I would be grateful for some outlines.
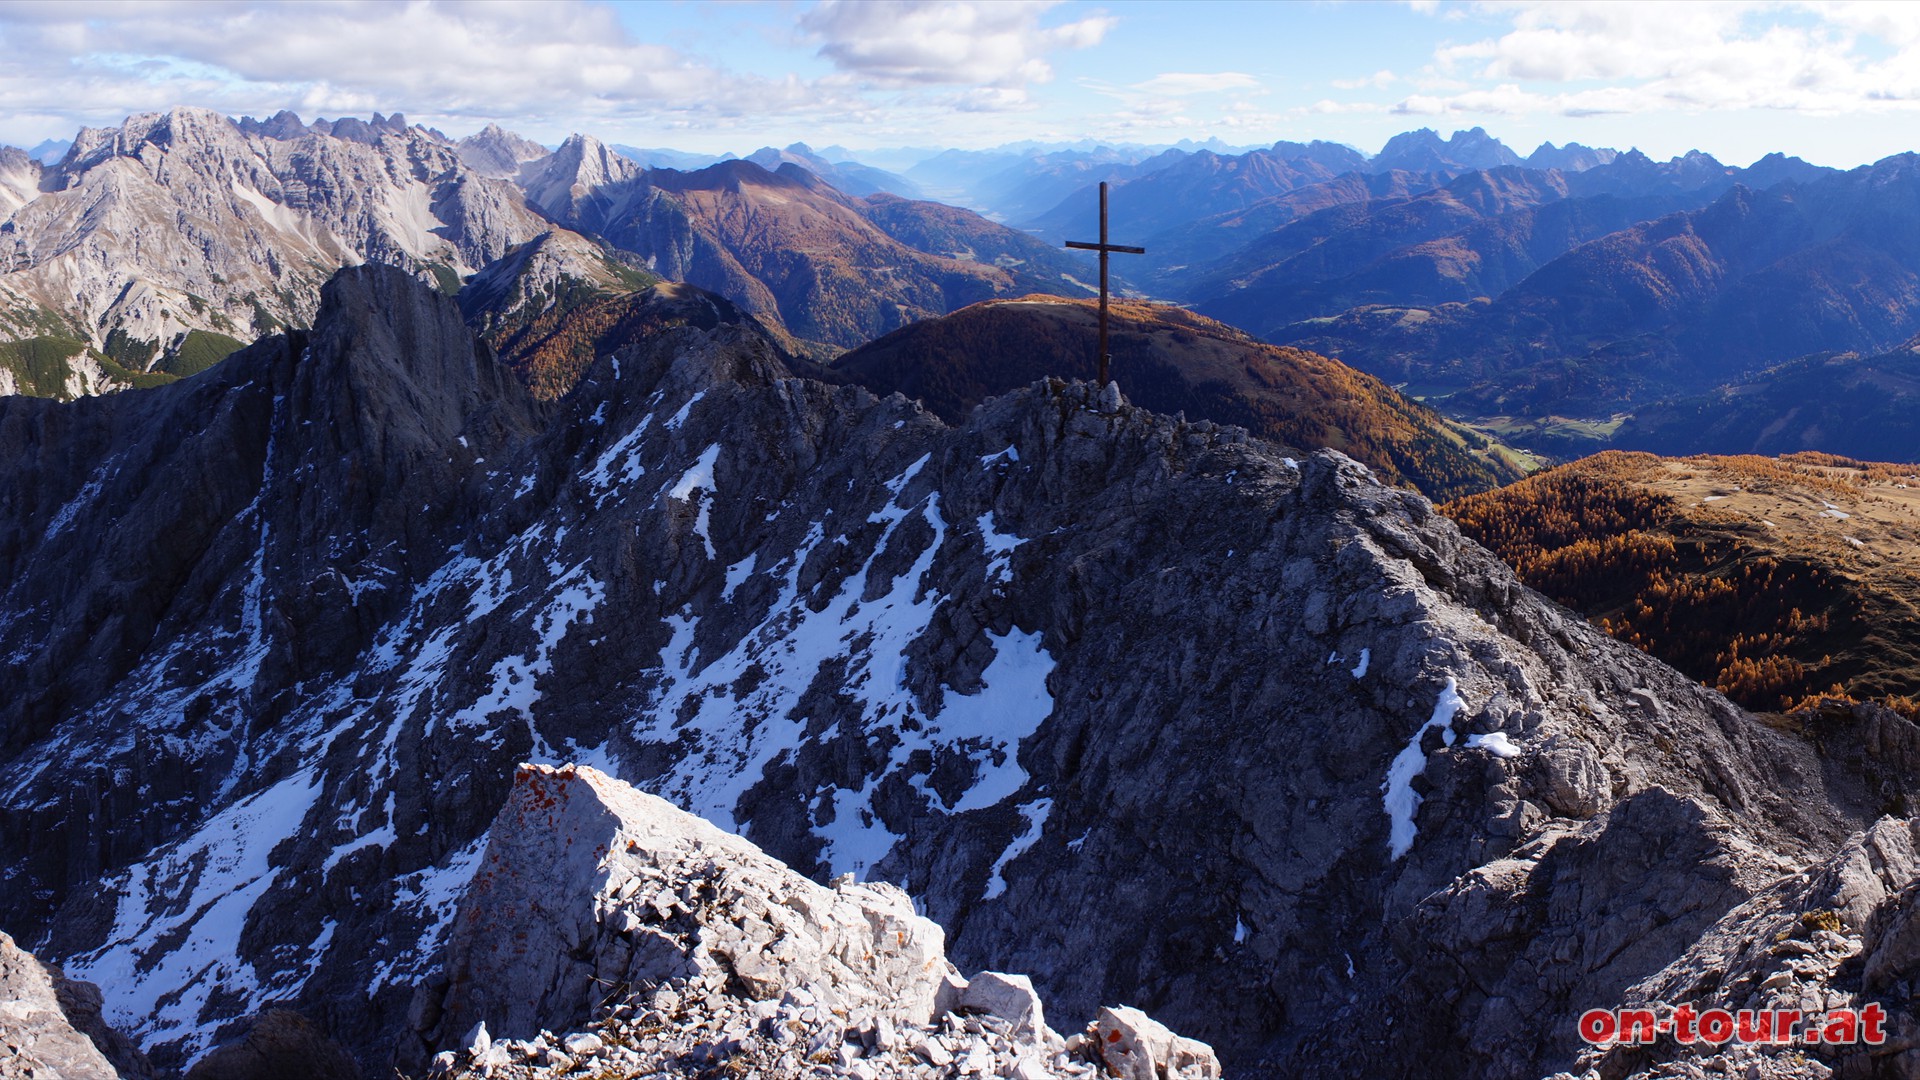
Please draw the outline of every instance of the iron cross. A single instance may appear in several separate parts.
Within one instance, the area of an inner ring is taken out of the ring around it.
[[[1110,357],[1108,351],[1108,271],[1109,253],[1145,254],[1143,247],[1108,244],[1108,183],[1104,181],[1099,184],[1099,243],[1065,241],[1065,247],[1097,251],[1099,255],[1099,294],[1098,385],[1104,388],[1109,381]]]

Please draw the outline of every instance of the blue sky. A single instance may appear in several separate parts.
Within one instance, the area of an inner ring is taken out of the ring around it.
[[[1920,145],[1920,5],[1864,3],[1532,3],[970,2],[730,2],[551,0],[466,3],[292,0],[282,3],[74,0],[0,3],[0,141],[26,144],[178,103],[262,116],[289,107],[308,118],[395,110],[459,136],[492,120],[546,142],[583,130],[612,142],[716,152],[798,141],[854,147],[987,146],[1022,139],[1164,142],[1215,137],[1239,145],[1326,138],[1372,151],[1403,129],[1484,127],[1524,153],[1543,140],[1639,148],[1662,158],[1697,147],[1738,165],[1778,148],[1826,165],[1851,166]]]

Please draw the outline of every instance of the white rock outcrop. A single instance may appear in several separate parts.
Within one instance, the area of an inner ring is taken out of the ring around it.
[[[521,765],[448,942],[444,977],[421,991],[413,1015],[429,1047],[444,1047],[432,1061],[435,1074],[556,1078],[586,1065],[673,1075],[726,1065],[734,1075],[886,1077],[1086,1077],[1111,1070],[1156,1080],[1196,1080],[1220,1075],[1217,1061],[1207,1045],[1176,1036],[1135,1009],[1104,1010],[1099,1024],[1067,1040],[1046,1025],[1040,999],[1026,976],[984,972],[966,981],[945,957],[943,932],[897,886],[840,878],[827,888],[800,875],[743,839],[591,768]]]
[[[22,1077],[37,1080],[119,1080],[123,1075],[144,1076],[145,1069],[137,1054],[100,1022],[100,992],[90,984],[71,981],[24,950],[8,935],[0,932],[0,1078]],[[118,1055],[128,1058],[126,1070],[117,1067],[95,1041],[104,1039]]]

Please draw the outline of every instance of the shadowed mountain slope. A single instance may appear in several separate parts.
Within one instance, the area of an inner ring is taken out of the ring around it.
[[[1779,365],[1704,395],[1659,403],[1637,409],[1610,440],[1615,447],[1678,455],[1715,449],[1730,452],[1773,454],[1818,451],[1867,460],[1893,460],[1920,455],[1920,355],[1913,341],[1891,352],[1865,358],[1856,353],[1815,355]]]
[[[264,1007],[297,1009],[376,1074],[439,1019],[414,1005],[453,979],[443,948],[519,764],[587,763],[740,833],[801,873],[899,882],[943,928],[957,966],[1030,972],[1052,1016],[1128,1000],[1216,1048],[1235,1075],[1537,1076],[1571,1065],[1581,1049],[1573,1019],[1670,966],[1740,905],[1836,853],[1884,804],[1847,748],[1877,737],[1876,776],[1911,785],[1920,763],[1906,720],[1826,731],[1819,752],[1530,591],[1416,493],[1386,487],[1339,453],[1290,451],[1238,428],[1156,414],[1085,384],[1046,380],[994,398],[951,426],[906,399],[795,377],[765,333],[745,322],[674,325],[598,357],[569,395],[542,405],[468,332],[454,303],[390,268],[357,267],[329,283],[312,333],[267,338],[194,380],[76,403],[0,398],[0,721],[0,925],[105,994],[105,1012],[165,1069],[180,1070],[242,1035]],[[552,984],[528,972],[527,1001]]]
[[[1491,302],[1423,308],[1364,308],[1276,333],[1276,338],[1329,352],[1376,374],[1450,388],[1473,387],[1456,404],[1488,413],[1551,407],[1599,411],[1676,394],[1695,393],[1793,357],[1842,349],[1870,352],[1894,347],[1920,330],[1920,158],[1903,154],[1844,174],[1757,191],[1738,187],[1703,208],[1642,223],[1582,245],[1541,268]]]

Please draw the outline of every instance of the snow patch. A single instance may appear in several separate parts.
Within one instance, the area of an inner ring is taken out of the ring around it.
[[[1053,803],[1052,799],[1041,799],[1018,808],[1027,821],[1026,829],[1011,841],[992,867],[986,888],[982,895],[982,900],[995,899],[1004,893],[1007,887],[1003,871],[1012,861],[1029,850],[1042,834],[1044,823],[1050,813]]]
[[[94,500],[103,488],[105,478],[105,466],[101,466],[76,495],[59,510],[49,524],[43,538],[43,543],[49,543],[69,527],[79,512]]]
[[[1358,679],[1365,676],[1370,666],[1370,649],[1363,647],[1357,665],[1350,670],[1353,678]]]
[[[723,602],[731,602],[733,596],[738,587],[755,572],[758,556],[758,552],[750,552],[746,558],[729,566],[726,571],[725,583],[721,597]]]
[[[679,429],[689,417],[691,409],[704,398],[704,390],[695,393],[664,425],[667,430],[671,431]]]
[[[68,974],[97,984],[103,990],[105,1019],[143,1044],[178,1043],[190,1059],[207,1048],[220,1021],[202,1019],[214,990],[239,998],[239,1012],[252,1012],[268,1000],[292,1000],[311,973],[307,965],[264,975],[240,955],[241,937],[255,903],[273,887],[282,870],[269,862],[273,848],[299,831],[321,788],[311,771],[296,774],[221,811],[190,834],[118,874],[111,887],[119,893],[114,924],[102,946],[67,962]],[[331,937],[322,929],[320,943]]]
[[[486,727],[494,715],[507,710],[532,723],[532,706],[540,699],[538,680],[552,671],[551,653],[576,622],[592,622],[592,613],[606,596],[605,585],[587,573],[584,561],[558,577],[549,591],[553,599],[531,621],[537,639],[530,653],[509,655],[494,663],[492,688],[475,703],[447,718],[448,725]],[[503,735],[496,729],[483,738],[493,742]],[[530,613],[535,605],[529,603],[519,615]]]
[[[990,583],[1006,583],[1011,581],[1010,559],[1012,554],[1025,540],[1015,535],[998,532],[992,511],[986,511],[976,521],[981,533],[983,548],[989,560],[985,579]]]
[[[1505,732],[1496,731],[1491,733],[1471,735],[1466,742],[1467,747],[1485,749],[1497,757],[1507,759],[1518,757],[1522,749],[1512,742]]]
[[[698,508],[693,532],[701,538],[708,560],[717,560],[717,554],[709,530],[710,513],[716,488],[714,473],[720,446],[712,443],[667,493],[669,498],[693,504]]]
[[[648,412],[635,427],[601,454],[593,467],[586,475],[586,479],[597,494],[595,508],[600,509],[612,496],[615,482],[631,483],[645,474],[645,469],[638,459],[639,444],[654,417],[654,413]],[[523,490],[531,490],[533,479],[531,474],[523,484]]]
[[[460,900],[480,865],[491,833],[484,832],[468,845],[449,854],[443,862],[403,876],[396,880],[394,907],[397,913],[422,920],[418,938],[409,946],[395,951],[377,967],[366,989],[370,996],[386,985],[414,983],[429,970],[443,943]]]
[[[839,738],[835,730],[809,735],[801,703],[824,668],[865,719],[868,739],[891,747],[887,760],[857,787],[821,789],[809,796],[814,832],[825,844],[819,859],[834,873],[864,873],[901,839],[872,807],[877,787],[890,773],[902,775],[933,812],[958,814],[997,804],[1017,794],[1030,779],[1017,760],[1018,746],[1053,710],[1045,680],[1055,666],[1038,633],[987,634],[994,653],[972,695],[943,688],[933,703],[907,689],[906,656],[946,597],[930,587],[931,570],[949,529],[935,491],[910,502],[904,492],[931,458],[925,454],[884,485],[888,496],[867,520],[884,526],[862,563],[828,597],[799,585],[801,569],[826,536],[824,523],[813,522],[798,549],[758,571],[778,586],[759,621],[731,643],[698,648],[701,622],[690,607],[666,618],[671,637],[662,652],[661,681],[650,705],[630,730],[636,741],[679,744],[676,764],[651,783],[654,791],[735,832],[748,824],[735,815],[743,794],[761,781],[767,767],[810,742]],[[948,806],[920,774],[905,774],[909,758],[918,751],[960,756],[972,762],[973,780]],[[902,541],[901,524],[916,518],[926,526],[911,565],[887,582],[872,582],[876,563]]]
[[[1414,733],[1406,745],[1393,760],[1382,786],[1384,808],[1390,819],[1390,858],[1397,861],[1409,851],[1416,834],[1414,817],[1424,798],[1412,788],[1412,780],[1424,771],[1427,758],[1420,746],[1428,729],[1440,728],[1444,745],[1451,746],[1455,739],[1449,723],[1465,706],[1458,692],[1455,677],[1449,675],[1431,717]]]

